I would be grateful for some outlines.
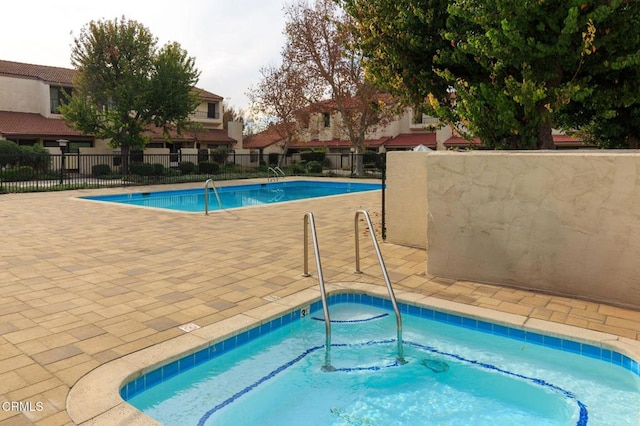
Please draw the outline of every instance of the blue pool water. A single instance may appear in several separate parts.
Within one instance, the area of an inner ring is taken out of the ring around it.
[[[381,189],[381,184],[358,183],[346,182],[289,181],[261,184],[240,185],[232,186],[222,186],[217,189],[222,205],[225,209],[297,200]],[[169,191],[133,193],[112,195],[83,197],[84,199],[166,209],[194,212],[204,212],[204,188],[193,189]],[[219,210],[219,205],[213,191],[209,189],[209,210]]]
[[[640,413],[640,389],[639,366],[634,360],[607,349],[400,303],[404,324],[404,353],[407,364],[396,363],[395,320],[388,301],[359,293],[329,296],[332,325],[331,363],[337,371],[324,373],[324,325],[319,301],[157,369],[131,382],[121,389],[123,399],[166,425],[288,425],[311,424],[334,425],[416,425],[637,425]]]

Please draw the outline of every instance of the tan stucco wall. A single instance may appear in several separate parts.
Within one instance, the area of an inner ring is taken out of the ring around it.
[[[401,151],[387,152],[387,162],[386,221],[387,241],[398,244],[421,248],[425,248],[427,240],[426,236],[427,182],[427,157],[431,153],[423,152]]]
[[[37,113],[48,117],[50,114],[50,103],[49,85],[38,80],[0,76],[0,92],[3,96],[0,96],[0,110],[8,111],[32,113]]]
[[[389,206],[388,235],[417,232],[419,220],[427,223],[428,274],[528,288],[640,308],[640,172],[640,152],[577,151],[572,153],[540,152],[469,152],[465,153],[433,152],[426,155],[426,212],[420,220],[408,215],[400,216]],[[421,190],[404,196],[406,205],[420,204]],[[405,173],[412,173],[411,162],[401,163],[389,161],[390,168],[403,168]],[[396,222],[406,230],[394,230],[392,223],[394,215],[403,219]],[[389,192],[390,200],[393,186],[390,181]],[[389,170],[389,177],[397,172]]]

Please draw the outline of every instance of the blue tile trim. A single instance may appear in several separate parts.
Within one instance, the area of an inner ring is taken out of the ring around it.
[[[368,318],[353,320],[330,320],[331,323],[359,323],[372,321],[389,316],[388,312],[383,314],[377,315]],[[311,317],[312,320],[319,321],[324,321],[324,317],[317,317],[313,316],[315,317]]]
[[[587,344],[493,323],[403,303],[398,303],[400,311],[406,314],[434,320],[486,333],[497,335],[582,355],[618,365],[640,376],[640,366],[637,361],[614,351]],[[205,348],[154,370],[130,381],[121,388],[120,395],[125,401],[149,388],[180,373],[210,360],[268,333],[300,319],[300,310],[297,309],[280,317]],[[357,303],[391,310],[391,304],[388,300],[362,293],[335,293],[327,297],[328,304],[333,305],[341,303]],[[323,309],[321,301],[310,303],[310,314]]]

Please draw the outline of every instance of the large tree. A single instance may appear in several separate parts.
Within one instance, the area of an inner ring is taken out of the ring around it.
[[[582,72],[588,76],[589,95],[581,99],[575,99],[562,111],[561,122],[568,129],[578,129],[580,135],[588,141],[604,148],[640,148],[640,70],[640,1],[613,1],[606,4],[590,3],[584,7],[589,8],[593,29],[593,40],[591,52],[585,57],[582,66]]]
[[[381,0],[374,2],[355,0],[341,0],[356,22],[354,33],[376,79],[414,101],[426,101],[434,114],[471,135],[478,136],[487,146],[499,148],[554,148],[550,128],[559,121],[560,113],[572,102],[585,101],[596,93],[591,76],[590,57],[602,47],[600,59],[605,61],[621,47],[617,41],[609,44],[604,31],[620,31],[612,26],[599,28],[604,21],[622,19],[629,13],[637,14],[638,2],[615,0],[605,3],[593,0],[551,0],[535,2],[524,2],[520,0],[459,0],[455,1],[419,0]],[[639,28],[623,26],[636,41]],[[448,86],[451,96],[443,95],[443,82]],[[609,87],[618,96],[624,96],[622,91]],[[410,80],[413,74],[417,82]]]
[[[258,84],[250,88],[248,95],[252,104],[252,109],[255,114],[268,117],[273,121],[268,128],[280,137],[283,154],[279,161],[287,154],[288,147],[293,140],[299,137],[308,123],[308,104],[315,102],[320,94],[318,85],[310,84],[310,80],[305,70],[297,67],[295,63],[286,62],[278,66],[269,66],[261,68],[260,72],[262,78]]]
[[[293,4],[285,9],[287,42],[283,52],[283,62],[294,64],[299,69],[305,69],[309,76],[309,82],[323,86],[325,97],[333,102],[324,102],[323,107],[330,106],[339,117],[336,123],[358,153],[363,151],[365,138],[379,126],[383,126],[397,111],[391,98],[382,94],[379,89],[366,77],[360,53],[350,48],[354,43],[351,32],[345,30],[352,19],[340,9],[333,0],[316,0],[313,4],[303,3]]]
[[[170,128],[175,128],[179,132],[187,125],[189,116],[200,102],[194,89],[199,76],[194,60],[176,43],[170,43],[158,49],[156,39],[145,26],[138,22],[124,18],[107,21],[92,21],[83,28],[72,46],[71,60],[76,70],[73,95],[67,105],[61,107],[62,115],[74,128],[110,141],[111,146],[120,148],[123,156],[123,166],[126,171],[129,152],[132,147],[144,148],[147,140],[143,132],[153,125],[162,128],[166,136]]]

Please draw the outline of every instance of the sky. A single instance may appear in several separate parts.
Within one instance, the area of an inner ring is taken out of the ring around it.
[[[72,68],[70,60],[71,46],[83,27],[92,20],[110,20],[123,17],[143,23],[158,40],[159,47],[169,42],[178,42],[196,62],[196,66],[201,72],[198,87],[224,97],[226,103],[237,108],[248,109],[249,103],[246,93],[251,85],[256,85],[260,80],[260,68],[279,63],[281,50],[285,41],[283,34],[285,21],[283,11],[285,0],[183,0],[179,1],[157,0],[150,1],[134,0],[39,0],[27,1],[23,0],[2,3],[2,28],[3,36],[0,42],[0,60]]]

